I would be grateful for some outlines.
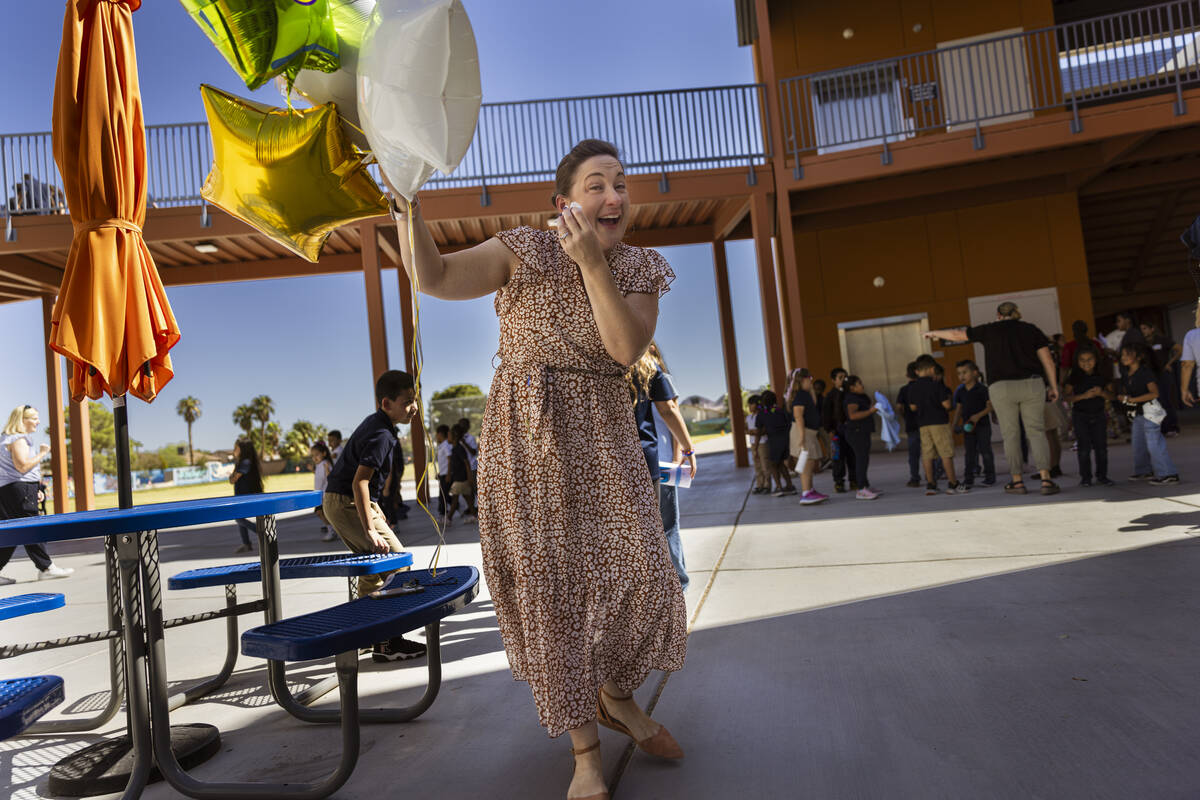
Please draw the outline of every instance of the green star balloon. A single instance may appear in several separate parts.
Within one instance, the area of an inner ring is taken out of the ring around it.
[[[256,89],[276,75],[285,74],[292,80],[301,69],[335,72],[340,66],[337,34],[328,0],[180,0],[181,4],[250,89]]]

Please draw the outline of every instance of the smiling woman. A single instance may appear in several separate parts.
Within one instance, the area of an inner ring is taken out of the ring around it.
[[[569,731],[577,761],[568,798],[607,798],[598,751],[597,721],[631,736],[647,752],[670,759],[683,756],[673,737],[639,708],[631,695],[653,670],[676,671],[684,661],[686,626],[683,592],[669,557],[655,493],[639,444],[623,373],[645,351],[656,329],[659,300],[675,276],[659,253],[622,243],[631,208],[624,171],[613,144],[586,139],[561,160],[552,201],[560,213],[555,232],[521,226],[466,251],[441,256],[420,216],[419,203],[411,207],[415,254],[402,248],[403,263],[425,293],[445,299],[465,299],[493,292],[500,323],[499,364],[488,396],[479,449],[479,521],[485,573],[514,677],[530,683],[541,722],[553,737]],[[408,210],[393,206],[403,244],[409,242]]]

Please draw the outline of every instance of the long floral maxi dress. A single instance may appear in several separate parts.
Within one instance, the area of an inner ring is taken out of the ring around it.
[[[514,678],[530,683],[543,727],[554,737],[596,718],[597,689],[610,679],[626,693],[640,685],[653,669],[672,671],[682,668],[686,646],[686,611],[680,583],[670,561],[655,490],[640,447],[624,368],[610,357],[601,340],[579,270],[552,232],[523,227],[496,234],[519,258],[519,266],[494,301],[500,324],[500,359],[484,413],[479,461],[479,522],[484,571]],[[621,293],[664,294],[675,273],[655,251],[620,244],[610,253],[609,264]]]

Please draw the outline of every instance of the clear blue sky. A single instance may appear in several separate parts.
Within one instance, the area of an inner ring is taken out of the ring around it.
[[[229,448],[237,432],[230,418],[233,408],[259,394],[272,395],[284,430],[300,418],[349,430],[372,408],[371,381],[362,277],[354,274],[320,277],[168,289],[184,337],[172,352],[177,375],[153,404],[130,403],[131,435],[151,448],[185,438],[185,426],[173,411],[179,398],[192,394],[203,402],[203,415],[193,428],[197,447]],[[612,0],[598,6],[538,0],[464,0],[479,45],[484,101],[502,101],[753,82],[751,50],[737,47],[733,0]],[[134,16],[145,117],[149,124],[204,120],[198,87],[201,82],[281,105],[273,88],[250,94],[175,0],[148,0]],[[717,397],[725,393],[710,246],[663,248],[679,278],[663,301],[657,336],[671,365],[680,393]],[[41,0],[7,7],[8,63],[21,65],[21,80],[9,80],[0,120],[0,134],[48,130],[64,3]],[[498,329],[490,297],[458,304],[423,298],[422,324],[426,361],[423,382],[428,391],[464,381],[489,388]],[[43,343],[41,302],[0,304],[0,341],[5,341],[0,410],[28,402],[44,408],[46,400],[43,347],[14,347],[13,342]],[[729,245],[730,273],[743,385],[757,387],[767,379],[753,247],[749,241]],[[391,365],[403,368],[396,272],[386,271],[384,283]]]

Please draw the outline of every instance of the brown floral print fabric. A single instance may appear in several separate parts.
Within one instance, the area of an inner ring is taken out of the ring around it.
[[[686,611],[680,584],[669,559],[654,487],[642,456],[623,368],[604,349],[578,269],[552,232],[523,227],[497,234],[521,262],[494,302],[500,323],[500,362],[491,387],[481,434],[479,464],[479,520],[484,570],[514,678],[530,683],[542,724],[552,737],[595,719],[597,689],[609,678],[623,691],[632,691],[655,669],[670,671],[682,668],[686,646]],[[609,264],[621,292],[665,294],[675,275],[659,253],[622,244],[610,251]]]

